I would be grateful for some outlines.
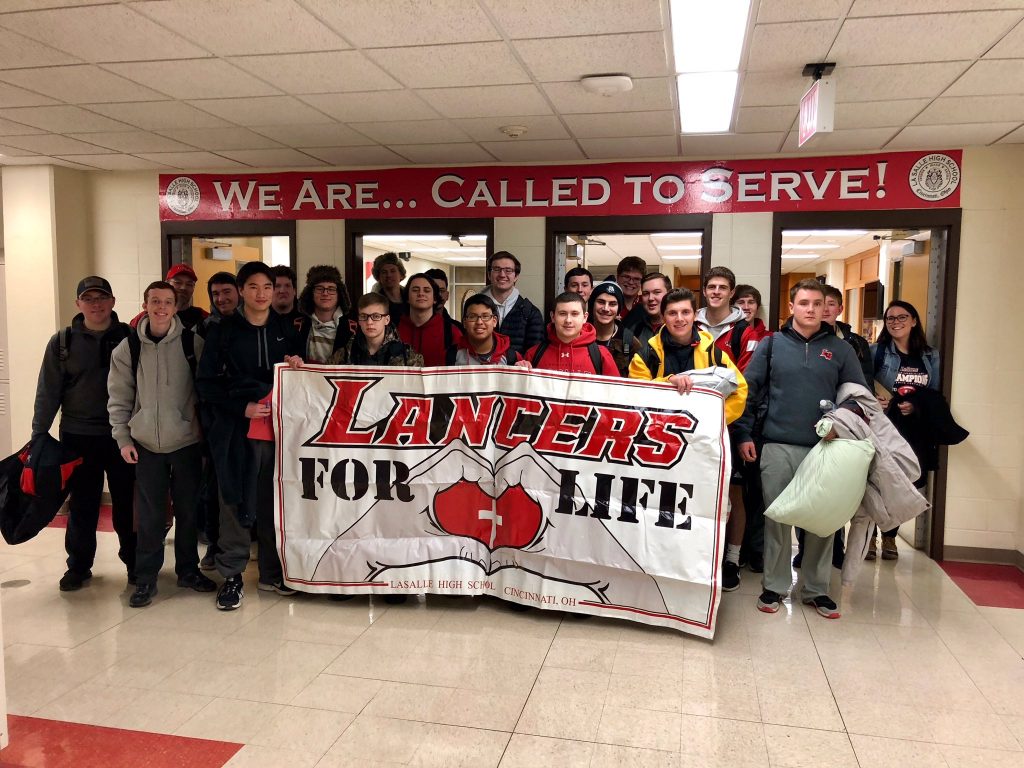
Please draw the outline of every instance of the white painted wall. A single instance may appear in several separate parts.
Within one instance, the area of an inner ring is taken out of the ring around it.
[[[736,276],[737,284],[749,284],[758,289],[762,297],[762,306],[760,317],[767,322],[768,311],[771,304],[770,275],[772,223],[772,213],[743,213],[739,214],[714,214],[712,225],[712,266],[723,266],[731,268]]]
[[[542,217],[525,217],[521,218],[499,218],[494,220],[494,252],[505,250],[513,254],[521,261],[522,269],[517,286],[520,291],[544,312],[545,300],[545,276],[544,272],[545,254],[545,233],[546,219]]]

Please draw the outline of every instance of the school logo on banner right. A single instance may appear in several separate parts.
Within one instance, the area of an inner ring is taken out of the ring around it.
[[[955,160],[947,155],[940,153],[933,153],[921,157],[912,167],[909,174],[909,182],[911,189],[918,198],[931,202],[940,201],[950,196],[957,188],[960,182],[960,170]]]
[[[168,184],[165,196],[166,204],[171,211],[181,216],[189,216],[197,210],[200,200],[200,190],[198,184],[188,176],[178,176]]]

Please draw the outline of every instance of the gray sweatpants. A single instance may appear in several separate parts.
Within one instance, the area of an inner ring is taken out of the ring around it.
[[[788,594],[793,584],[791,564],[792,552],[792,526],[784,525],[766,517],[764,536],[764,559],[763,588],[784,595]],[[799,465],[810,451],[810,447],[767,442],[762,451],[760,467],[765,509],[782,493],[792,479]],[[831,579],[833,536],[821,537],[806,531],[801,570],[803,581],[801,600],[828,594]]]

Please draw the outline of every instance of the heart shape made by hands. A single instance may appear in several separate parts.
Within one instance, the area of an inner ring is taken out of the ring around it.
[[[435,517],[441,528],[450,535],[463,536],[475,539],[493,551],[501,547],[522,548],[532,543],[543,523],[543,512],[540,506],[520,485],[510,486],[496,499],[489,495],[475,482],[463,480],[435,495],[434,502]]]

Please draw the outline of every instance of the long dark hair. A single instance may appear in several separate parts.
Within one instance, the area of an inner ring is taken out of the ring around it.
[[[916,308],[908,302],[900,300],[893,300],[886,308],[882,318],[887,317],[891,309],[896,308],[905,310],[916,324],[911,328],[908,340],[908,350],[911,355],[920,356],[931,350],[926,340],[919,314]],[[877,343],[887,349],[893,341],[887,324],[883,324],[883,328],[878,337]]]

